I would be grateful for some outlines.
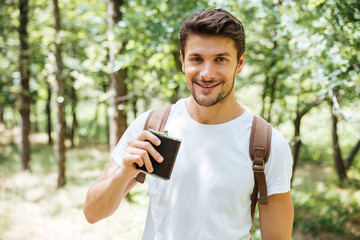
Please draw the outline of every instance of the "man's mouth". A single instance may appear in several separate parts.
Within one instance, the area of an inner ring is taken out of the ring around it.
[[[203,88],[207,89],[211,90],[210,89],[215,87],[219,85],[221,83],[210,83],[196,82],[196,84]]]

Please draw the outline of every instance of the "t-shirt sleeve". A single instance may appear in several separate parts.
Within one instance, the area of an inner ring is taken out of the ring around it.
[[[122,136],[117,145],[111,154],[111,156],[117,164],[122,165],[122,159],[125,153],[129,140],[134,139],[140,135],[143,130],[145,122],[150,111],[148,111],[142,114],[133,121]]]
[[[269,159],[265,166],[265,170],[266,180],[267,186],[268,196],[274,194],[281,193],[285,193],[290,191],[290,184],[292,175],[292,171],[293,161],[291,152],[290,147],[288,143],[281,133],[275,129],[273,129],[271,148]]]

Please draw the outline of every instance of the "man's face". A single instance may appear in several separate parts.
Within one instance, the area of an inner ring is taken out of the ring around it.
[[[241,71],[245,55],[244,53],[238,62],[237,57],[237,52],[232,39],[220,36],[201,36],[194,34],[188,36],[185,49],[184,56],[182,56],[183,66],[183,71],[186,76],[187,85],[195,101],[201,106],[209,107],[228,99],[228,96],[234,96],[234,80],[235,74],[239,74]]]

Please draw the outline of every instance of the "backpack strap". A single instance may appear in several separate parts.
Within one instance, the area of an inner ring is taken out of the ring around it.
[[[271,143],[272,129],[271,125],[259,116],[254,115],[253,120],[250,138],[250,144],[249,149],[250,157],[253,162],[252,167],[254,174],[254,178],[255,182],[253,192],[251,196],[251,214],[253,219],[254,217],[255,210],[256,206],[258,200],[259,204],[267,204],[267,189],[265,175],[264,171],[265,169],[265,164],[269,157],[271,147]],[[260,194],[260,198],[258,199],[258,191]]]
[[[170,113],[172,105],[169,105],[164,107],[156,109],[151,111],[148,116],[144,125],[144,130],[152,129],[161,132],[163,131]],[[145,173],[141,172],[140,172],[136,175],[135,179],[139,182],[142,183],[145,181],[146,175]]]

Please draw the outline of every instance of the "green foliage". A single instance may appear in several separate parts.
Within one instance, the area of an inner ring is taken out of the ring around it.
[[[206,8],[225,8],[241,19],[245,26],[247,41],[245,67],[235,88],[240,100],[259,113],[262,107],[272,115],[273,125],[282,129],[289,141],[293,136],[293,122],[298,112],[311,108],[314,102],[320,103],[303,118],[301,136],[303,147],[300,151],[300,166],[304,167],[308,163],[333,168],[329,99],[336,96],[340,106],[339,135],[341,148],[345,159],[360,136],[360,117],[359,113],[360,95],[360,22],[359,3],[355,0],[310,0],[304,1],[286,0],[282,1],[248,0],[206,1],[174,0],[160,1],[130,0],[122,7],[123,19],[115,27],[115,36],[108,36],[106,1],[74,1],[66,0],[60,2],[63,29],[58,40],[62,42],[66,86],[67,122],[69,127],[71,122],[71,85],[76,89],[78,100],[78,134],[76,140],[82,148],[91,143],[106,143],[107,139],[108,73],[121,68],[128,68],[127,85],[130,100],[126,108],[128,112],[141,112],[188,95],[178,55],[178,33],[182,22],[194,12]],[[350,223],[358,221],[355,215],[359,205],[359,191],[349,189],[359,189],[360,154],[358,153],[349,172],[350,182],[347,190],[340,190],[335,187],[337,183],[333,169],[322,175],[331,186],[314,190],[312,180],[302,182],[303,188],[294,190],[295,216],[295,228],[313,232],[326,231],[343,232]],[[41,133],[46,130],[45,101],[48,96],[47,82],[54,83],[54,37],[52,7],[46,0],[30,0],[29,23],[28,27],[31,62],[31,73],[30,86],[33,103],[36,109]],[[0,5],[0,108],[5,110],[5,121],[8,128],[16,127],[20,118],[18,112],[19,107],[20,75],[18,69],[19,43],[17,30],[19,14],[16,0],[4,0]],[[85,166],[102,169],[104,163],[96,152],[81,153],[74,149],[69,155],[72,160],[68,161],[70,182],[81,184],[87,180],[77,179],[77,173],[87,171]],[[47,174],[55,171],[56,165],[51,147],[32,142],[33,170],[38,173]],[[1,178],[17,171],[18,167],[18,148],[14,143],[0,144]],[[108,64],[109,37],[115,37],[118,53],[114,67]],[[13,223],[12,219],[0,214],[0,223],[6,229]],[[143,202],[143,192],[133,194],[135,201]],[[56,215],[61,212],[61,207],[50,210]],[[254,239],[259,239],[259,232],[254,232]],[[130,121],[136,114],[129,114]],[[302,174],[295,172],[296,179]]]
[[[146,3],[134,0],[128,2],[128,6],[123,8],[123,19],[119,24],[116,36],[120,36],[121,41],[126,44],[126,55],[118,58],[128,58],[128,60],[124,59],[119,59],[122,64],[118,67],[130,67],[127,81],[129,90],[139,99],[144,99],[145,103],[156,97],[165,101],[178,93],[180,97],[186,95],[183,76],[179,67],[180,61],[178,56],[179,46],[179,38],[178,34],[182,22],[194,12],[207,6],[206,1],[151,1]],[[146,109],[151,106],[145,106]]]
[[[17,46],[18,46],[19,39],[17,31],[18,19],[17,5],[11,1],[6,1],[3,3],[1,3],[0,10],[0,74],[0,106],[8,106],[14,104],[18,90],[18,84],[20,80],[19,78],[20,76],[17,70],[17,61],[19,54]]]
[[[316,234],[323,231],[328,232],[345,233],[347,225],[353,221],[358,221],[358,210],[360,206],[359,198],[360,196],[360,191],[332,189],[322,186],[323,189],[306,192],[298,191],[293,191],[292,196],[293,196],[295,216],[294,227],[302,229],[302,231]]]
[[[16,144],[11,142],[12,143],[5,144],[0,144],[0,151],[1,149],[0,156],[0,166],[1,164],[3,170],[1,171],[0,172],[0,177],[3,178],[7,177],[8,174],[13,172],[17,170],[18,166],[16,160],[18,156],[18,150]]]
[[[107,144],[107,131],[106,127],[107,115],[106,117],[107,111],[107,105],[102,103],[98,103],[95,99],[90,99],[85,102],[78,102],[78,118],[79,124],[78,128],[79,140],[78,138],[79,143],[87,144],[88,143],[100,143]]]
[[[358,210],[360,206],[359,195],[360,197],[360,177],[357,170],[350,170],[349,175],[350,179],[341,186],[343,187],[338,187],[338,179],[334,170],[325,165],[304,164],[298,169],[291,191],[294,207],[295,216],[294,219],[294,228],[304,233],[310,233],[314,238],[324,232],[331,232],[335,234],[344,234],[344,239],[355,239],[359,235],[358,228],[359,219]],[[345,234],[350,237],[346,238]]]

